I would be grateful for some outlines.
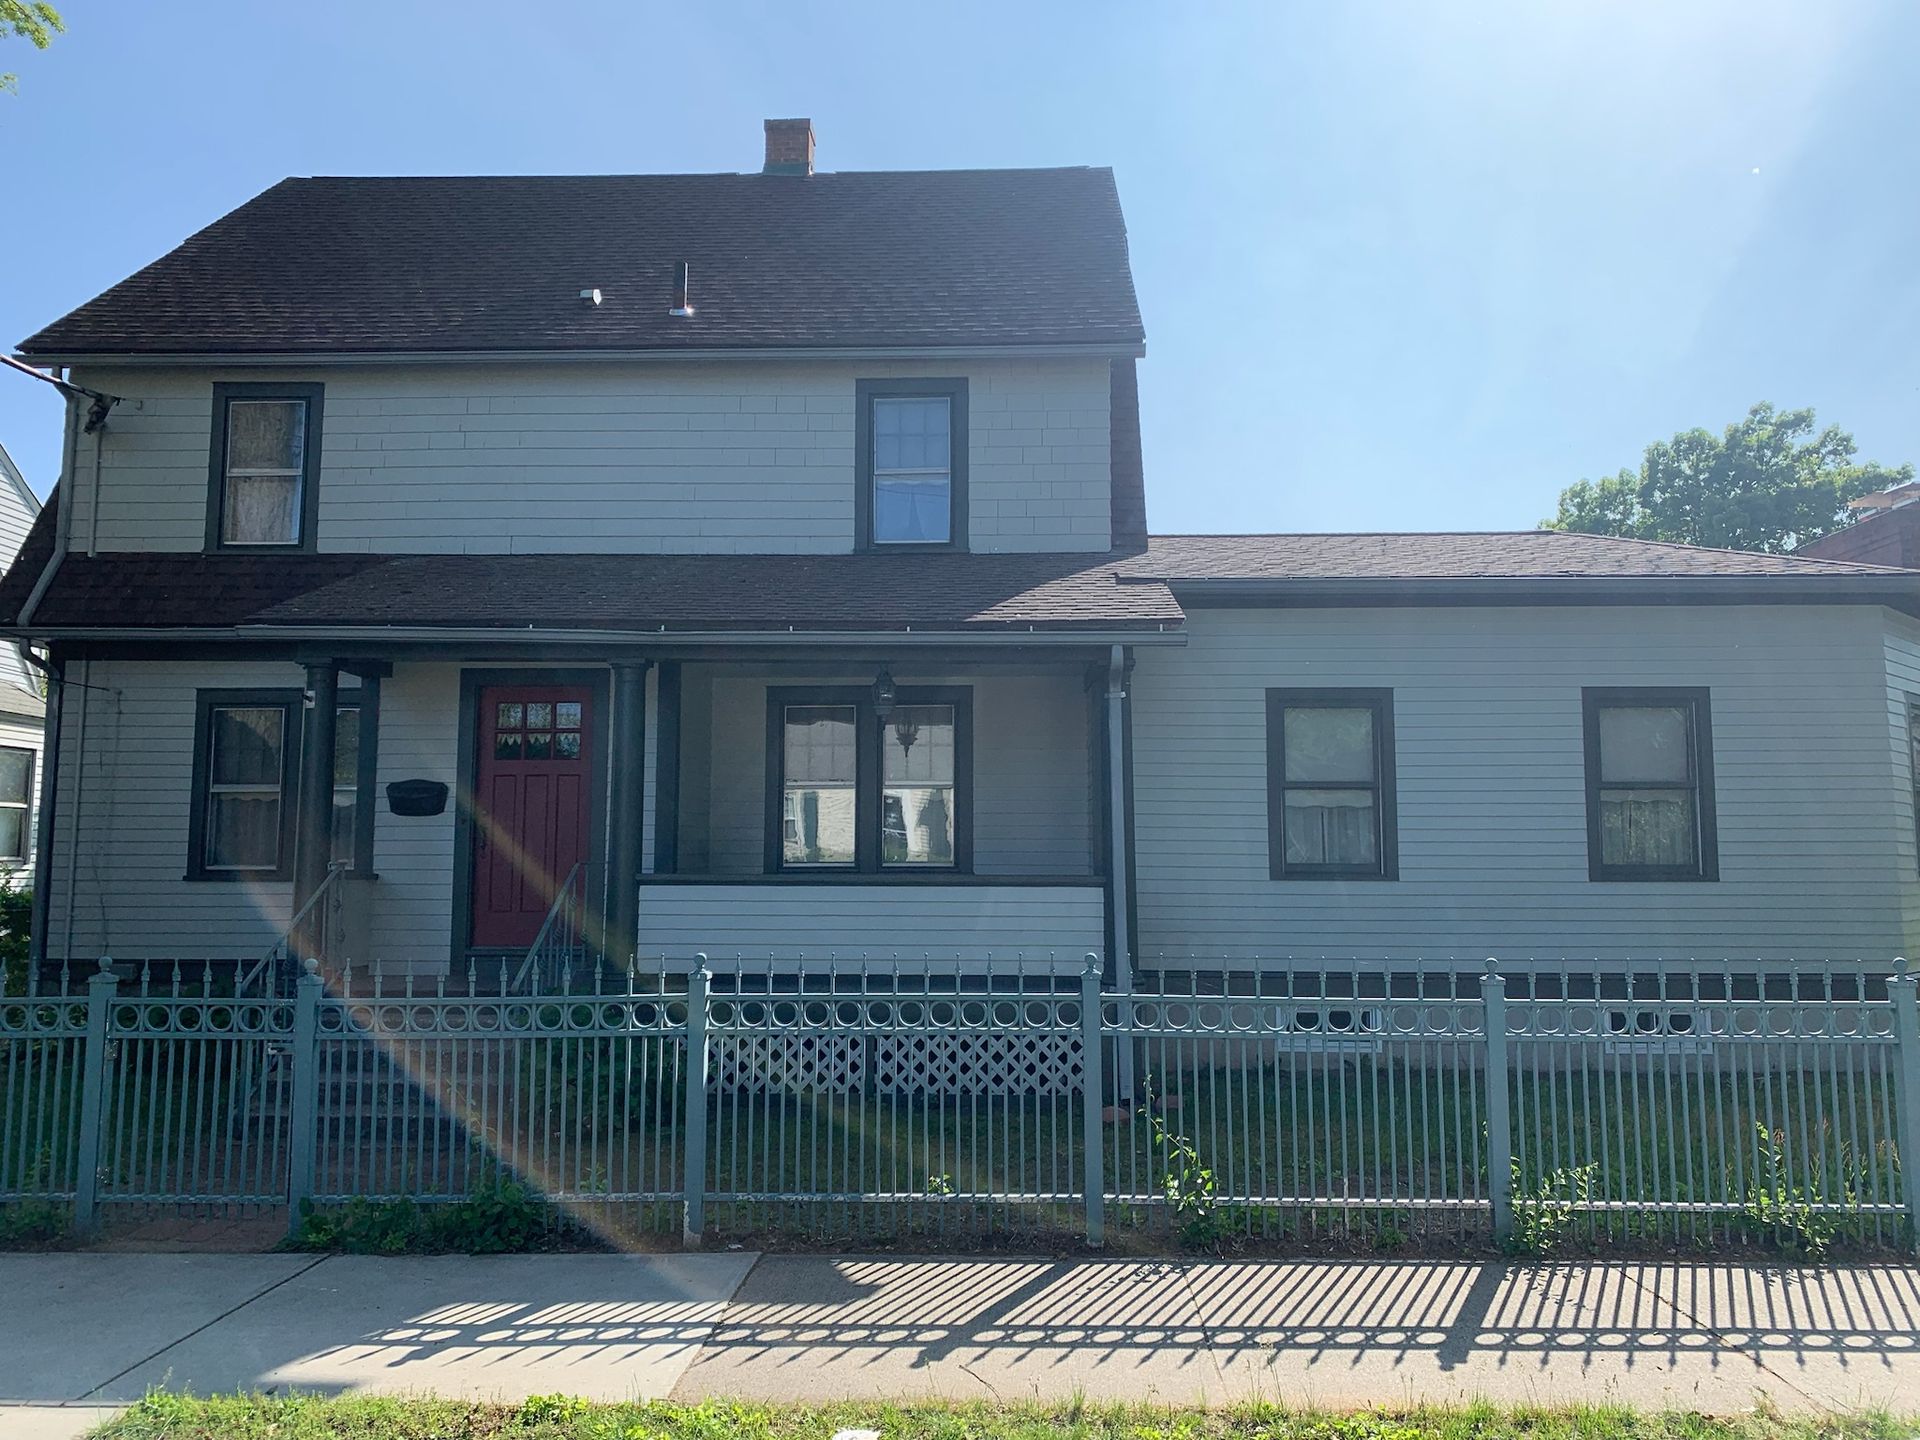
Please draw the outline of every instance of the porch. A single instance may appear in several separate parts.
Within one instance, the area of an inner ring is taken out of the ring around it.
[[[1027,964],[1077,976],[1088,954],[1125,953],[1124,766],[1126,650],[1116,646],[902,646],[688,651],[657,658],[564,653],[538,665],[416,654],[175,662],[118,656],[74,661],[76,707],[61,732],[88,757],[60,766],[39,932],[46,971],[173,962],[290,985],[300,957],[318,957],[329,971],[416,978],[552,974],[564,967],[688,971],[702,954],[717,972],[729,968]],[[110,704],[118,735],[111,749],[96,744],[101,712]],[[124,824],[137,785],[142,826]]]

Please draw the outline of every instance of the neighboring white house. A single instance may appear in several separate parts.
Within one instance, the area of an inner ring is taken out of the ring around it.
[[[0,643],[0,875],[9,885],[30,878],[34,854],[36,813],[45,713],[38,673],[26,661],[17,642]],[[0,445],[0,557],[10,567],[42,506],[4,447]]]
[[[286,180],[20,347],[71,387],[72,441],[57,493],[0,592],[5,633],[46,646],[62,687],[38,947],[48,959],[192,957],[244,964],[272,948],[311,895],[343,897],[327,959],[437,972],[526,956],[574,888],[607,955],[777,965],[1102,956],[1113,970],[1412,957],[1887,957],[1920,941],[1911,710],[1920,692],[1920,572],[1556,534],[1147,536],[1135,375],[1144,344],[1114,179],[1102,169],[815,174],[806,122],[769,122],[766,168],[756,175]]]

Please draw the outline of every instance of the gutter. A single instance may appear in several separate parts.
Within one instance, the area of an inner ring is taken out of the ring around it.
[[[1415,577],[1380,579],[1294,578],[1257,579],[1181,578],[1142,574],[1123,575],[1121,583],[1162,583],[1188,608],[1234,608],[1445,605],[1528,605],[1775,604],[1836,603],[1920,606],[1920,573],[1887,573],[1745,576],[1480,577],[1473,578]]]
[[[1144,358],[1144,341],[1092,343],[872,346],[703,347],[606,349],[439,351],[426,350],[294,352],[91,352],[29,353],[21,358],[36,366],[166,367],[187,366],[281,366],[332,367],[359,365],[507,364],[522,363],[651,363],[833,359],[860,360],[1001,359],[1045,357]]]
[[[404,626],[332,627],[287,625],[171,627],[52,626],[32,628],[0,626],[0,634],[53,641],[256,641],[340,645],[479,643],[534,646],[616,644],[641,647],[757,646],[780,647],[864,646],[901,649],[1030,646],[1049,647],[1184,646],[1188,639],[1181,628],[1132,631],[1085,631],[1006,628],[989,631],[697,631]]]

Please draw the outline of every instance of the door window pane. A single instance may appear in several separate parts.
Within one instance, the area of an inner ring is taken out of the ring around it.
[[[209,787],[204,858],[207,869],[270,870],[278,868],[280,856],[283,763],[286,710],[280,706],[214,707],[209,714]]]
[[[228,402],[221,540],[229,545],[283,545],[299,543],[306,440],[307,405],[304,400],[232,400]]]
[[[784,709],[783,735],[782,860],[786,866],[851,865],[855,860],[857,711],[850,706],[789,706]]]
[[[880,728],[882,751],[882,806],[881,859],[886,865],[952,866],[955,862],[954,848],[955,784],[955,713],[952,705],[900,706]]]

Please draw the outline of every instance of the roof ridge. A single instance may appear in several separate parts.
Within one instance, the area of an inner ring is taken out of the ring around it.
[[[1882,574],[1912,574],[1916,571],[1903,567],[1795,554],[1785,554],[1640,537],[1603,535],[1585,532],[1540,528],[1507,530],[1224,532],[1163,532],[1149,535],[1149,543],[1160,540],[1237,540],[1260,539],[1284,540],[1333,539],[1441,539],[1445,538],[1516,539],[1524,537],[1575,539],[1627,546],[1655,548],[1691,554],[1728,555],[1827,570],[1846,569]]]

